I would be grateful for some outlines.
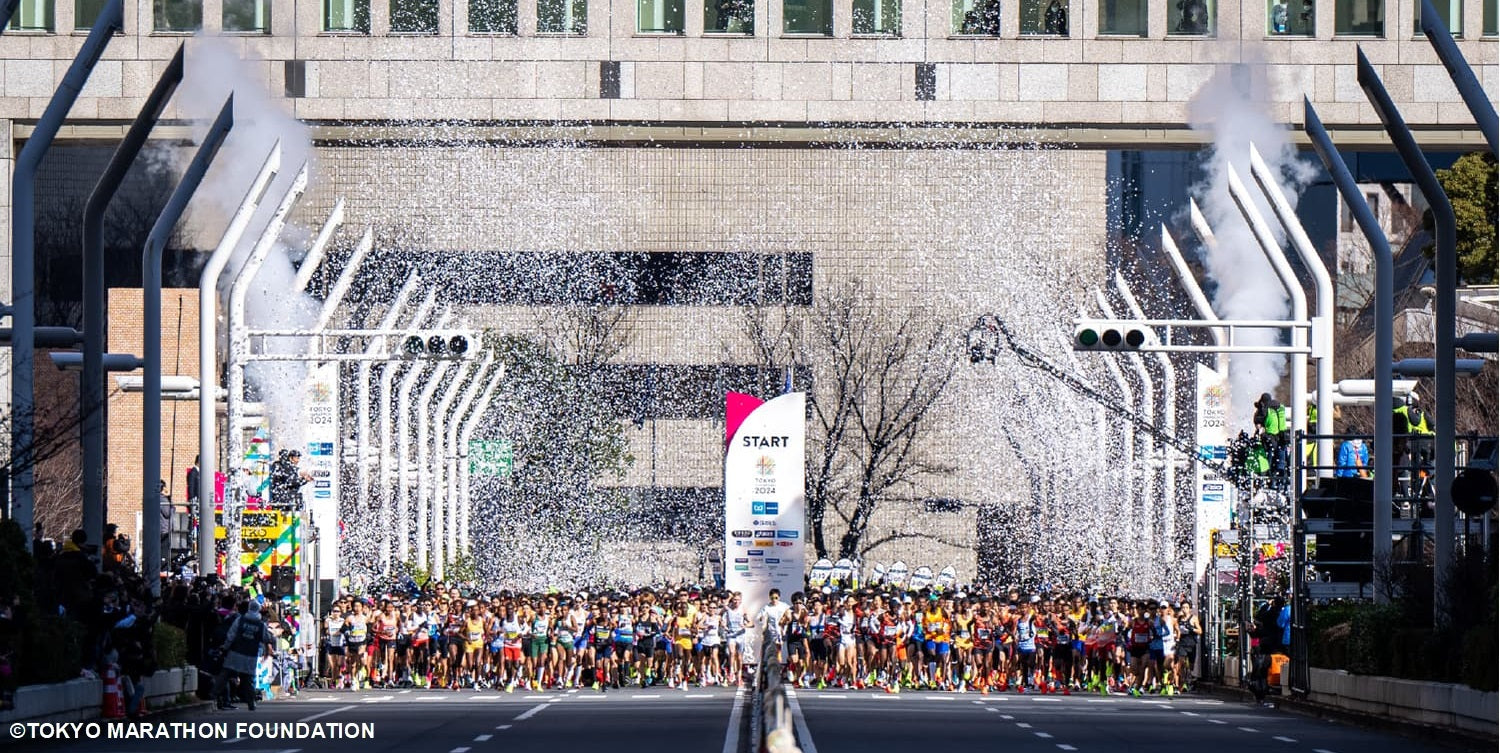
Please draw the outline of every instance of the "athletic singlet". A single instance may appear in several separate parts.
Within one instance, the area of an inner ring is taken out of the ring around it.
[[[972,626],[975,618],[969,618],[959,615],[954,618],[955,627],[954,636],[955,647],[968,649],[972,647]]]
[[[547,617],[542,615],[538,615],[532,620],[531,627],[531,634],[533,641],[544,641],[548,639],[549,627],[549,621]]]
[[[522,626],[518,620],[514,617],[510,617],[502,620],[501,627],[501,633],[503,637],[503,646],[506,648],[520,648],[521,644],[521,636]]]
[[[351,616],[346,621],[346,625],[348,633],[348,642],[351,644],[361,644],[365,642],[367,635],[368,628],[366,619],[361,616]]]
[[[613,630],[606,622],[594,622],[590,633],[592,642],[595,646],[607,646],[611,644],[613,636]]]
[[[376,626],[376,633],[378,638],[382,641],[394,641],[397,636],[399,617],[394,615],[388,618],[383,614],[377,619]]]
[[[1149,646],[1151,639],[1151,625],[1149,621],[1144,618],[1133,618],[1130,624],[1130,641],[1133,646]]]
[[[633,619],[629,614],[623,614],[616,618],[616,628],[614,632],[614,638],[615,642],[623,644],[633,644],[635,640],[635,633]]]
[[[879,628],[879,640],[882,645],[894,645],[899,634],[900,628],[896,621],[888,614],[883,614],[880,619]]]
[[[827,618],[825,614],[814,614],[809,616],[808,621],[808,635],[813,638],[822,638],[825,633]]]
[[[555,625],[555,637],[558,643],[571,646],[574,636],[570,621],[566,619],[559,619]]]
[[[801,641],[805,634],[806,629],[802,622],[803,618],[793,617],[788,623],[785,628],[785,638],[789,641]]]
[[[1164,620],[1158,617],[1155,621],[1153,627],[1154,638],[1150,647],[1165,651],[1170,651],[1174,649],[1177,641],[1171,626]]]
[[[720,626],[716,617],[710,615],[705,622],[700,635],[700,642],[705,646],[715,646],[720,645],[722,638]]]
[[[991,648],[993,644],[992,632],[987,618],[979,617],[976,616],[973,624],[975,647],[984,650]]]
[[[1022,652],[1034,652],[1036,648],[1037,631],[1032,618],[1022,618],[1016,622],[1015,630],[1017,649]]]
[[[466,640],[470,645],[470,649],[476,649],[482,644],[484,635],[484,624],[482,618],[466,618],[465,623],[465,634]]]
[[[840,615],[837,623],[840,629],[840,640],[845,645],[853,645],[855,638],[856,617],[852,611],[845,611]]]
[[[647,645],[653,640],[658,631],[657,625],[653,620],[649,619],[638,621],[634,624],[634,636],[638,644]]]
[[[923,626],[923,632],[927,639],[935,643],[949,643],[949,627],[946,615],[940,610],[936,612],[930,611],[925,613],[922,618]]]
[[[735,639],[744,634],[745,630],[744,623],[744,617],[737,609],[733,609],[725,613],[724,619],[727,637],[731,639]]]
[[[342,618],[334,618],[330,617],[326,622],[325,633],[327,646],[333,648],[340,648],[344,646],[345,640],[344,630],[345,622]]]
[[[674,617],[673,621],[676,641],[680,646],[689,647],[693,641],[694,631],[693,626],[695,621],[692,615]]]
[[[825,639],[837,642],[841,637],[842,631],[842,627],[838,617],[833,617],[825,616],[823,626],[823,636]]]

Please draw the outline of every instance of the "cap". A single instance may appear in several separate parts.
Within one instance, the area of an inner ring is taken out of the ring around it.
[[[1041,602],[1041,597],[1038,595],[1032,595],[1029,600],[1029,603],[1033,603],[1033,604]]]

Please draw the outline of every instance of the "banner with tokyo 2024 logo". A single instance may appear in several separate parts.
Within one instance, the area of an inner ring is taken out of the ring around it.
[[[742,593],[745,613],[753,619],[767,602],[771,588],[780,589],[783,604],[789,602],[792,594],[804,589],[805,557],[805,467],[806,393],[792,392],[763,403],[748,395],[729,393],[726,400],[726,434],[728,438],[724,467],[725,511],[725,587]]]

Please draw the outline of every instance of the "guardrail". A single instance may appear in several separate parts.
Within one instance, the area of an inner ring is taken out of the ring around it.
[[[771,625],[762,637],[759,670],[757,674],[755,706],[753,712],[753,722],[759,742],[758,750],[764,753],[801,753],[795,735],[793,718],[784,682],[779,629]]]

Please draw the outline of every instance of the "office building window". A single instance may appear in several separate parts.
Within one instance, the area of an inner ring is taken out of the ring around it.
[[[1384,0],[1334,0],[1335,35],[1384,37]]]
[[[1484,0],[1483,5],[1483,27],[1482,32],[1484,36],[1495,36],[1500,33],[1500,19],[1497,19],[1497,5],[1500,5],[1500,0]]]
[[[97,20],[108,0],[74,0],[74,30],[90,30]]]
[[[783,0],[784,34],[803,34],[832,36],[832,0]]]
[[[737,34],[754,35],[754,0],[704,0],[704,33]]]
[[[391,34],[436,34],[438,30],[438,0],[391,0]]]
[[[1066,36],[1068,32],[1068,7],[1067,0],[1019,0],[1019,30],[1022,35],[1043,35]]]
[[[271,0],[222,0],[222,27],[225,32],[255,33],[268,34],[271,30]]]
[[[1147,32],[1147,0],[1098,0],[1099,25],[1098,34],[1106,36],[1145,36]]]
[[[155,32],[196,32],[202,28],[202,0],[154,0],[153,6],[154,28]]]
[[[54,30],[53,0],[21,0],[15,11],[14,15],[8,20],[8,28],[17,31],[50,32]]]
[[[368,34],[370,30],[370,0],[324,0],[323,32],[352,32]]]
[[[679,34],[684,33],[684,0],[637,0],[637,32],[644,33]]]
[[[997,36],[1000,31],[1001,6],[999,0],[954,0],[952,7],[952,28],[955,35],[976,35]]]
[[[587,34],[587,0],[538,0],[537,32],[544,34],[564,34],[583,35]]]
[[[1314,32],[1315,7],[1314,0],[1268,0],[1267,32],[1269,36],[1312,36]]]
[[[1215,0],[1166,0],[1168,7],[1167,35],[1192,36],[1212,36],[1214,32],[1214,16],[1216,8]]]
[[[470,33],[509,35],[517,34],[518,25],[516,0],[469,0],[469,13],[468,28]]]
[[[901,0],[852,0],[852,33],[858,35],[901,36]]]
[[[1431,0],[1435,9],[1449,31],[1454,36],[1462,36],[1462,21],[1463,13],[1462,0]],[[1415,0],[1413,4],[1414,10],[1413,20],[1414,28],[1414,34],[1419,36],[1423,34],[1421,26],[1421,14],[1422,4],[1419,0]]]

